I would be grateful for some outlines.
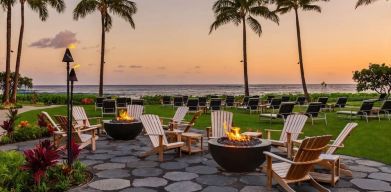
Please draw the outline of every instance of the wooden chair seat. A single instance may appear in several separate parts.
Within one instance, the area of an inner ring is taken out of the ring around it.
[[[180,147],[184,145],[184,142],[176,142],[174,143],[169,143],[164,146],[168,149],[176,148]]]

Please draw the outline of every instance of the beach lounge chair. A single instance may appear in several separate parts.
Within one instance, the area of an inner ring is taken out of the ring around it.
[[[119,109],[126,109],[127,104],[126,100],[128,99],[124,97],[119,97],[117,98],[116,99],[116,108]]]
[[[144,111],[144,106],[140,105],[127,105],[127,114],[131,117],[132,117],[137,120],[140,120],[140,118]]]
[[[73,119],[76,123],[77,126],[84,128],[97,128],[98,132],[103,129],[101,122],[102,122],[102,117],[96,117],[88,118],[84,108],[80,106],[73,106],[72,113]],[[90,120],[92,120],[96,121],[96,124],[91,124]]]
[[[205,112],[207,111],[207,97],[200,97],[198,98],[199,102],[198,106],[201,111],[202,109],[204,113]]]
[[[272,99],[273,99],[276,97],[272,95],[268,95],[266,100],[267,100],[268,103],[271,103]]]
[[[311,118],[312,124],[313,126],[314,124],[314,120],[324,120],[327,127],[327,116],[326,114],[321,112],[321,107],[322,103],[318,102],[313,102],[309,104],[305,113],[304,114],[310,118]]]
[[[132,98],[128,97],[126,99],[126,105],[131,105],[132,103]]]
[[[243,99],[240,107],[246,109],[250,98],[249,96],[245,96]]]
[[[187,107],[189,108],[189,112],[197,112],[199,110],[198,107],[199,100],[197,99],[189,99],[187,102]]]
[[[161,104],[164,105],[172,105],[171,98],[171,96],[163,96],[161,100]]]
[[[367,123],[369,122],[368,119],[370,116],[371,115],[374,103],[373,101],[369,100],[365,101],[364,100],[359,110],[357,111],[337,111],[337,114],[340,115],[347,115],[351,118],[349,119],[352,120],[352,117],[355,116],[362,118],[364,117],[366,119]],[[379,118],[380,121],[380,117],[378,113],[377,115],[375,116]]]
[[[259,98],[250,98],[247,106],[247,111],[248,109],[251,115],[252,113],[253,112],[259,112]]]
[[[144,105],[144,100],[142,99],[132,99],[132,105]]]
[[[91,145],[92,152],[96,150],[96,140],[98,139],[97,132],[98,127],[83,128],[72,124],[72,137],[77,144],[79,144],[79,148],[82,149],[90,145]],[[63,134],[67,132],[68,118],[65,116],[55,116],[55,118],[61,127],[64,132],[62,133],[57,133],[62,135]]]
[[[262,113],[260,114],[260,118],[269,118],[269,119],[271,123],[272,119],[276,119],[280,118],[284,120],[284,122],[286,118],[293,113],[293,110],[295,103],[291,102],[284,102],[286,103],[281,103],[281,104],[277,113]],[[272,101],[275,100],[274,98]]]
[[[339,97],[336,102],[336,103],[329,106],[334,112],[335,108],[341,108],[339,109],[345,108],[346,104],[347,104],[348,98],[346,97]]]
[[[274,110],[279,109],[282,102],[281,99],[277,98],[273,98],[273,100],[272,98],[268,106],[267,105],[267,109],[271,109],[273,114],[274,112]]]
[[[173,107],[180,107],[184,105],[183,98],[182,96],[175,96],[173,100]]]
[[[184,118],[188,112],[189,110],[189,108],[185,106],[180,106],[182,107],[178,107],[173,117],[172,118],[166,117],[160,117],[162,123],[164,127],[164,128],[168,129],[172,129],[174,127],[179,125],[183,122]],[[167,125],[166,123],[165,125],[164,120],[168,120],[169,121]]]
[[[99,98],[96,98],[95,104],[95,108],[94,108],[96,112],[96,109],[102,109],[103,104],[103,100],[106,98],[102,97],[98,97]]]
[[[210,112],[211,111],[216,111],[221,110],[222,100],[220,99],[211,99],[209,107]]]
[[[181,134],[177,134],[177,142],[169,143],[166,137],[165,132],[163,129],[159,116],[155,115],[142,115],[140,118],[143,125],[145,129],[146,133],[149,137],[151,141],[153,147],[151,151],[146,152],[141,155],[141,157],[145,157],[154,154],[158,153],[159,155],[159,161],[163,161],[164,159],[164,152],[168,150],[176,149],[177,151],[178,156],[181,156],[181,147],[184,146],[184,142],[181,142]]]
[[[290,96],[289,96],[285,95],[287,96],[282,96],[281,98],[281,102],[289,102],[290,100]]]
[[[106,99],[103,101],[102,110],[102,118],[105,115],[109,114],[114,115],[116,115],[116,101],[111,99]]]
[[[208,138],[217,138],[226,136],[226,135],[225,131],[230,131],[232,127],[233,121],[233,114],[232,112],[222,111],[214,111],[212,112],[211,113],[211,127],[206,128]],[[225,126],[226,126],[226,129],[228,130],[225,130]]]
[[[303,96],[298,96],[296,102],[296,104],[300,105],[304,105],[305,104],[306,98]]]
[[[53,142],[55,147],[59,147],[62,141],[62,139],[66,138],[67,135],[65,131],[63,130],[62,129],[60,125],[55,122],[47,112],[43,111],[40,113],[43,114],[46,120],[55,130],[53,134]]]
[[[234,107],[235,105],[235,97],[233,96],[226,96],[225,102],[224,106],[227,108]]]
[[[189,96],[182,96],[183,98],[183,103],[186,104],[187,104],[187,102],[189,98]]]
[[[299,114],[295,114],[293,115],[289,115],[286,119],[283,129],[281,130],[266,129],[267,139],[271,141],[272,145],[278,147],[282,150],[287,152],[288,153],[288,157],[291,157],[293,148],[292,141],[297,140],[298,140],[299,136],[302,132],[302,128],[303,129],[308,118],[307,116]],[[281,132],[280,137],[278,140],[274,140],[270,137],[272,132]]]
[[[375,113],[379,115],[380,117],[380,115],[384,115],[384,117],[389,119],[390,121],[391,119],[391,100],[385,100],[382,105],[381,107],[376,110],[373,111],[373,113]]]
[[[387,94],[386,93],[382,93],[381,95],[380,93],[378,100],[376,101],[382,101],[387,100]]]
[[[299,183],[306,181],[310,181],[310,184],[320,191],[325,192],[331,191],[322,186],[314,180],[310,174],[309,174],[315,164],[321,162],[322,160],[320,157],[321,152],[326,148],[331,138],[330,134],[325,136],[315,137],[311,137],[304,140],[303,141],[298,150],[297,154],[293,160],[289,160],[269,152],[265,152],[267,165],[266,169],[267,177],[267,186],[271,190],[273,178],[285,191],[292,192],[296,191],[288,184]],[[273,159],[280,161],[279,163],[273,163]]]
[[[321,109],[326,109],[328,100],[328,97],[319,97],[317,101],[317,102],[321,103]]]
[[[215,95],[211,95],[210,98],[211,99],[219,99],[219,96]]]

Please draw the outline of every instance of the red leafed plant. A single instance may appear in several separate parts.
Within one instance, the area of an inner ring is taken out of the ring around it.
[[[31,171],[35,183],[38,185],[40,184],[41,180],[46,174],[46,170],[50,167],[55,166],[58,161],[60,156],[59,155],[57,150],[55,150],[53,144],[49,141],[51,140],[44,140],[33,149],[28,150],[24,151],[26,162],[21,168],[24,170]]]
[[[78,157],[81,151],[80,146],[73,140],[75,139],[72,139],[71,144],[71,148],[72,158],[74,162]]]
[[[81,101],[82,104],[87,105],[92,104],[93,103],[93,99],[89,98],[83,98]]]
[[[48,122],[46,121],[46,117],[45,115],[41,113],[42,114],[38,114],[38,118],[37,123],[39,127],[44,128],[42,127],[46,127],[48,126]]]
[[[1,126],[0,124],[1,128],[3,128],[5,130],[8,136],[12,135],[12,134],[14,130],[14,128],[12,124],[14,124],[9,120],[5,120]]]

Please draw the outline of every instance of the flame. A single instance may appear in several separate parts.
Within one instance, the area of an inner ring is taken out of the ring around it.
[[[227,136],[229,140],[234,141],[249,141],[250,139],[249,137],[242,135],[241,136],[240,129],[239,127],[232,127],[230,131],[229,131],[227,127],[228,127],[226,123],[224,123],[224,129]]]
[[[73,64],[72,68],[75,69],[79,68],[80,66],[80,64]]]
[[[76,44],[72,43],[68,45],[68,48],[71,49],[75,49],[76,48]]]
[[[127,112],[128,111],[124,111],[124,110],[120,112],[117,118],[118,121],[133,121],[134,119],[134,117],[129,116]]]

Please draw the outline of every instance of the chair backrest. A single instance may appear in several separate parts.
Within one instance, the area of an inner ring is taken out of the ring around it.
[[[144,110],[144,106],[140,105],[127,105],[127,114],[132,117],[133,117],[138,120],[139,120],[141,115],[143,114]]]
[[[82,126],[84,126],[84,120],[85,122],[85,126],[89,127],[91,126],[88,118],[84,108],[80,106],[73,106],[72,111],[72,115],[74,120],[76,121],[77,125]]]
[[[213,99],[218,99],[220,97],[216,95],[211,95],[210,98]]]
[[[213,110],[219,110],[221,109],[221,105],[222,101],[221,99],[211,99],[210,104],[210,109]]]
[[[222,111],[213,111],[211,114],[211,124],[212,132],[211,137],[222,137],[226,136],[225,129],[224,131],[224,126],[227,126],[227,131],[230,131],[232,127],[233,118],[233,114],[232,112]]]
[[[126,100],[128,99],[125,97],[119,97],[117,98],[116,99],[116,103],[117,107],[126,107],[127,103]]]
[[[270,103],[273,101],[271,100],[275,98],[275,96],[273,95],[268,95],[267,98],[267,102]]]
[[[178,123],[182,122],[184,118],[189,110],[189,108],[185,106],[181,106],[183,107],[178,107],[175,114],[174,115],[172,119],[174,121]]]
[[[97,97],[99,98],[96,98],[95,106],[98,107],[102,107],[103,103],[103,100],[106,98],[102,97]]]
[[[163,137],[163,144],[166,145],[168,144],[167,137],[166,139],[165,133],[163,129],[162,124],[159,117],[160,116],[148,114],[146,115],[142,115],[140,118],[141,121],[144,127],[146,132],[150,139],[154,148],[159,146],[159,135],[162,135]]]
[[[183,106],[184,102],[183,104],[183,97],[181,96],[176,96],[176,98],[175,96],[173,100],[175,100],[173,102],[174,106]]]
[[[200,116],[201,116],[202,112],[202,110],[200,110],[196,112],[193,116],[191,120],[188,125],[187,125],[183,131],[184,132],[188,132],[192,126],[193,127],[195,124],[195,123]]]
[[[287,118],[287,116],[292,114],[294,107],[295,103],[293,102],[284,102],[283,104],[282,102],[279,108],[278,114],[276,114],[280,117]]]
[[[225,100],[225,106],[229,106],[230,107],[234,106],[235,99],[234,96],[227,96]]]
[[[254,95],[249,98],[258,98],[259,100],[260,96],[258,95]]]
[[[336,102],[335,106],[342,108],[344,108],[346,105],[348,98],[346,97],[339,97]]]
[[[319,97],[317,102],[318,102],[322,103],[321,108],[325,108],[328,101],[328,97]]]
[[[386,111],[391,112],[391,100],[385,100],[380,109],[382,111]]]
[[[331,139],[331,135],[324,135],[326,136],[312,137],[304,139],[297,152],[296,155],[293,160],[295,162],[299,162],[303,164],[293,164],[290,166],[288,171],[285,177],[285,179],[290,180],[299,180],[307,176],[312,169],[314,164],[320,162],[321,160],[319,157],[322,152],[327,146]]]
[[[362,112],[368,113],[373,109],[374,101],[368,100],[367,101],[363,101],[363,102],[358,112],[360,114],[364,113]]]
[[[243,99],[241,106],[242,105],[243,106],[247,106],[248,104],[248,102],[250,97],[249,96],[245,96]]]
[[[341,146],[346,139],[350,134],[352,130],[358,126],[358,124],[356,123],[348,123],[338,136],[334,141],[332,145],[334,145],[330,147],[329,148],[326,152],[326,154],[334,154],[335,152],[338,148],[333,146]]]
[[[132,103],[132,98],[128,97],[126,99],[126,103],[127,105],[131,105]]]
[[[132,101],[132,105],[144,105],[144,100],[142,99],[133,99]]]
[[[313,117],[318,117],[320,110],[321,112],[321,107],[322,103],[318,102],[313,102],[309,104],[307,109],[305,113],[307,115],[311,115]]]
[[[199,100],[197,99],[189,99],[187,102],[187,107],[188,107],[190,111],[196,111],[198,108]]]
[[[198,98],[199,102],[199,106],[202,107],[206,107],[207,105],[207,97],[200,97]]]
[[[253,110],[258,108],[259,104],[259,98],[250,98],[247,106],[248,109],[252,109]]]
[[[41,112],[49,122],[51,125],[52,126],[58,131],[63,131],[56,123],[47,112],[43,111]]]
[[[165,105],[170,104],[171,104],[171,96],[163,96],[162,99],[162,104],[167,104]]]
[[[186,104],[189,98],[189,96],[182,96],[183,98],[183,103]]]
[[[68,118],[65,116],[61,116],[58,115],[54,116],[54,117],[64,131],[67,132],[68,128]],[[72,131],[72,136],[74,139],[76,143],[82,143],[82,141],[81,137],[80,132],[76,130],[73,124],[71,125]]]
[[[305,103],[306,98],[304,96],[301,96],[297,97],[296,103],[300,105],[304,105]]]
[[[111,99],[105,99],[103,102],[102,109],[102,113],[110,113],[115,114],[116,112],[116,101]]]
[[[306,115],[295,114],[293,115],[289,115],[286,119],[283,129],[281,133],[279,141],[287,142],[287,133],[291,133],[291,139],[293,140],[297,140],[304,127],[306,122],[308,118]]]
[[[282,96],[281,99],[282,102],[289,102],[290,100],[290,96],[284,95],[286,96]]]
[[[270,107],[274,109],[276,109],[280,108],[281,103],[282,103],[281,99],[277,98],[272,98],[270,102]]]

